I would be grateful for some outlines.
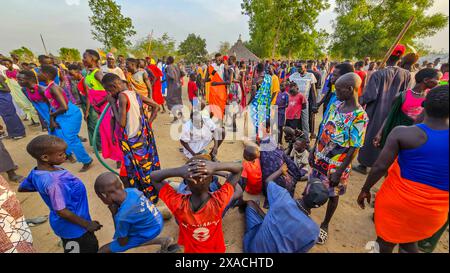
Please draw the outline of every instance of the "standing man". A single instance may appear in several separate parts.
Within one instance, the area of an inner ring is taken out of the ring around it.
[[[178,66],[174,64],[174,59],[171,55],[167,59],[166,75],[167,83],[167,93],[166,100],[167,106],[174,116],[174,120],[171,122],[176,122],[180,117],[181,110],[182,106],[182,95],[181,76],[181,72]]]
[[[375,162],[379,155],[380,149],[371,144],[377,134],[391,109],[395,97],[402,91],[407,89],[410,85],[411,77],[410,72],[397,66],[398,63],[406,49],[404,45],[398,44],[394,50],[386,63],[386,67],[373,73],[370,78],[365,90],[359,100],[361,105],[366,105],[366,111],[370,121],[367,128],[367,133],[365,137],[365,144],[361,149],[358,156],[359,165],[354,167],[354,170],[365,175],[367,174],[367,167],[371,167]]]
[[[0,115],[4,122],[8,133],[8,136],[13,139],[20,139],[25,137],[25,128],[18,115],[17,115],[10,89],[6,82],[6,78],[3,76],[0,70]]]
[[[104,75],[110,73],[111,73],[115,74],[119,76],[121,80],[126,81],[126,78],[124,73],[120,67],[116,66],[116,61],[114,56],[112,53],[108,53],[106,56],[106,61],[107,61],[106,65],[102,66],[101,68],[102,72]]]
[[[302,130],[309,138],[310,134],[309,118],[311,113],[318,111],[314,108],[309,106],[316,106],[316,86],[317,80],[314,74],[307,72],[306,65],[303,63],[299,63],[297,67],[297,71],[290,76],[289,80],[297,84],[299,91],[305,98],[308,102],[306,109],[302,109],[301,121],[302,123]],[[313,130],[315,128],[310,128]]]
[[[17,167],[14,163],[9,153],[6,149],[1,139],[0,140],[0,173],[5,172],[6,172],[8,176],[8,180],[12,181],[13,182],[19,182],[25,178],[21,176],[16,174],[15,171]]]

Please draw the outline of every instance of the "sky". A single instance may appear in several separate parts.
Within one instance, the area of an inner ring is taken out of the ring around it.
[[[189,33],[195,33],[206,39],[208,52],[217,51],[221,41],[236,42],[241,33],[243,40],[249,40],[248,17],[241,13],[241,0],[116,0],[122,7],[122,13],[132,19],[137,34],[130,40],[134,41],[147,36],[154,30],[154,36],[159,37],[166,32],[179,43],[185,39]],[[2,12],[2,22],[11,22],[0,24],[0,32],[3,36],[0,40],[0,53],[6,55],[13,49],[23,46],[29,47],[34,53],[41,54],[45,52],[39,34],[43,35],[48,50],[55,55],[60,47],[72,47],[77,48],[81,51],[88,48],[100,48],[101,44],[92,39],[88,17],[91,15],[87,0],[0,0],[1,10],[9,12]],[[447,27],[423,42],[438,51],[442,49],[449,52],[449,28],[447,24]],[[330,0],[331,7],[319,15],[317,27],[332,32],[332,21],[335,17],[333,0]],[[442,12],[449,15],[449,0],[435,0],[434,6],[430,9],[429,13]]]

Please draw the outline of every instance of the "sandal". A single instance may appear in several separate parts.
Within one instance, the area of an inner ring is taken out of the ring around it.
[[[328,234],[327,230],[320,228],[320,233],[318,239],[317,244],[322,245],[324,245],[326,242],[328,238]]]

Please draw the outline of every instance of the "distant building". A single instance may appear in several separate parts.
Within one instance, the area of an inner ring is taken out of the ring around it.
[[[243,43],[241,39],[241,35],[240,34],[239,38],[236,43],[232,46],[228,52],[228,56],[235,56],[238,61],[244,60],[245,61],[259,61],[260,59],[246,47]]]

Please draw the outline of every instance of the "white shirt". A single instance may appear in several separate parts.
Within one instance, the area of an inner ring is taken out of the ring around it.
[[[116,67],[112,69],[110,68],[106,65],[105,65],[101,67],[102,74],[103,73],[105,74],[110,73],[115,74],[120,77],[121,80],[125,81],[126,79],[124,74],[121,68],[117,67]]]
[[[219,65],[218,65],[215,63],[212,64],[212,65],[215,71],[218,73],[222,80],[224,80],[224,76],[225,66],[223,63]]]
[[[299,91],[305,98],[307,100],[309,96],[309,93],[311,86],[317,82],[317,80],[314,75],[314,74],[307,72],[306,71],[304,75],[302,75],[298,72],[293,73],[289,78],[290,81],[295,82],[299,89]]]
[[[206,149],[213,139],[214,132],[217,128],[213,121],[208,117],[202,116],[203,120],[203,124],[202,128],[197,128],[193,126],[192,120],[188,120],[187,122],[183,124],[181,136],[180,140],[186,142],[194,153],[199,153]],[[183,151],[187,158],[191,158],[194,156],[184,148]]]
[[[127,91],[123,91],[122,93],[127,96],[128,99],[129,109],[127,109],[127,116],[126,129],[128,137],[129,138],[135,137],[141,129],[141,116],[140,107],[139,103],[137,99],[136,92],[128,90]]]

